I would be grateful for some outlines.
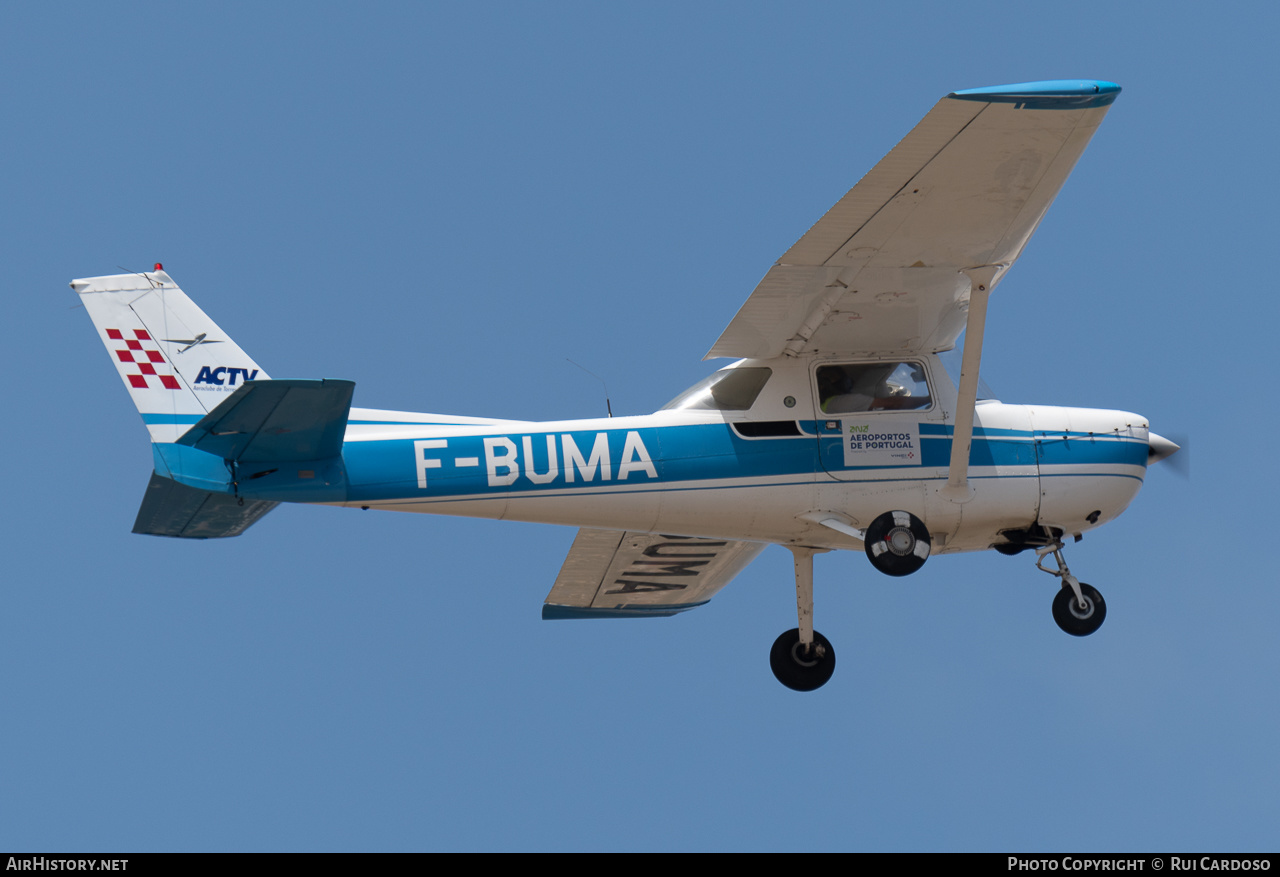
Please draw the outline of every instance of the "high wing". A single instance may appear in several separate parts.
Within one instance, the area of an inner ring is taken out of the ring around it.
[[[1120,90],[1113,82],[1067,80],[1018,84],[955,92],[943,98],[906,137],[782,256],[753,292],[705,358],[728,357],[766,358],[784,354],[896,351],[927,352],[950,349],[965,326],[971,269],[991,268],[992,287],[1020,254]]]
[[[746,567],[766,546],[762,543],[590,529],[580,529],[543,608],[543,619],[669,616],[702,605]]]

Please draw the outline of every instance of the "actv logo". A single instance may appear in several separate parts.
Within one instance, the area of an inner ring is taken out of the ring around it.
[[[193,383],[198,384],[206,384],[235,386],[237,382],[237,376],[242,376],[243,381],[254,380],[260,369],[233,368],[221,367],[211,368],[204,365]]]

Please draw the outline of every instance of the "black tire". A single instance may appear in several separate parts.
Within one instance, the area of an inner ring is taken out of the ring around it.
[[[880,515],[868,526],[864,542],[864,549],[873,566],[884,574],[897,577],[906,576],[920,569],[928,558],[931,546],[931,540],[927,528],[919,518],[905,511],[890,511]]]
[[[1071,635],[1081,637],[1090,635],[1100,628],[1106,616],[1106,605],[1100,593],[1090,585],[1081,582],[1081,592],[1089,607],[1081,612],[1070,587],[1064,585],[1053,599],[1052,611],[1055,622],[1065,632]]]
[[[810,655],[806,656],[801,652],[798,629],[792,629],[779,636],[771,649],[770,662],[774,675],[784,686],[797,691],[812,691],[824,685],[832,676],[835,666],[835,652],[829,641],[818,632],[814,631],[814,641]]]

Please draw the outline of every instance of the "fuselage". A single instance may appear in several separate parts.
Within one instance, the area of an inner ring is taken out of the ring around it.
[[[254,464],[239,472],[237,490],[248,499],[330,503],[358,507],[841,548],[860,548],[859,539],[815,522],[831,515],[855,531],[889,508],[910,511],[928,524],[936,554],[1014,544],[1041,526],[1076,534],[1103,524],[1123,511],[1143,483],[1148,455],[1148,421],[1129,412],[981,402],[977,408],[966,497],[944,492],[951,450],[955,389],[935,355],[871,359],[788,358],[740,361],[651,415],[549,422],[500,421],[352,408],[340,459],[312,463]],[[213,467],[206,481],[179,479],[207,489],[226,476]],[[869,373],[879,382],[861,395],[856,383]],[[846,381],[841,393],[830,386],[834,377]]]

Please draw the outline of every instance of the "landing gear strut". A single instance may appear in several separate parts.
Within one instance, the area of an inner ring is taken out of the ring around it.
[[[1106,617],[1106,605],[1100,593],[1090,585],[1079,581],[1070,571],[1061,553],[1063,546],[1062,541],[1055,541],[1035,551],[1038,557],[1036,568],[1062,579],[1062,586],[1053,601],[1052,610],[1054,620],[1063,631],[1074,636],[1087,636],[1099,629]],[[1059,568],[1053,571],[1043,566],[1044,559],[1049,555],[1053,556]]]
[[[775,641],[770,654],[770,664],[776,678],[785,686],[797,691],[812,691],[822,686],[832,677],[835,665],[835,652],[829,641],[813,629],[813,555],[827,550],[804,547],[793,547],[796,579],[798,627],[784,633]]]

